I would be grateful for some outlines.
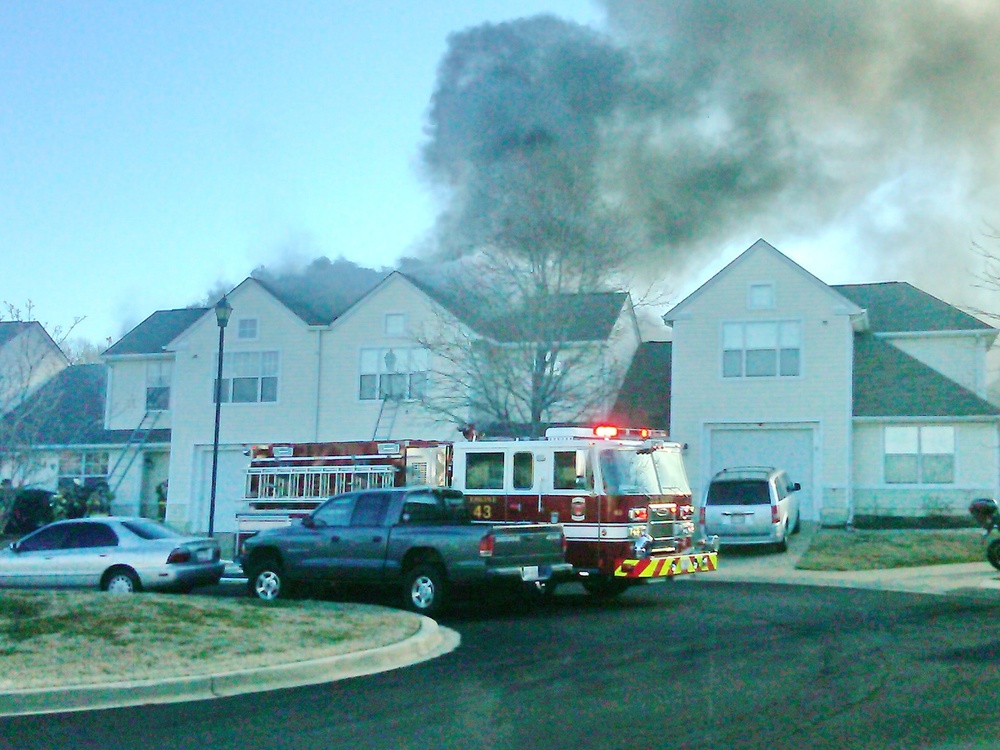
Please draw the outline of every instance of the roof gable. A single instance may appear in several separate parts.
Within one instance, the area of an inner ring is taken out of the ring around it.
[[[179,309],[156,311],[139,324],[103,353],[104,356],[115,356],[153,354],[163,354],[168,344],[185,331],[212,308],[200,307]]]
[[[971,417],[1000,415],[1000,408],[990,403],[892,345],[869,334],[855,335],[853,387],[854,393],[853,414],[857,417]]]
[[[31,322],[11,321],[0,321],[0,347],[1,347],[21,334],[26,329],[31,326]]]
[[[994,328],[971,315],[905,282],[885,282],[868,284],[838,285],[831,287],[868,311],[871,330],[881,333],[939,332],[946,331],[972,331],[995,332]]]
[[[818,294],[824,295],[834,304],[842,305],[845,313],[854,316],[863,316],[864,310],[775,248],[763,239],[758,240],[683,300],[676,305],[663,316],[663,320],[668,324],[685,316],[710,287],[714,286],[741,266],[757,261],[762,255],[766,255],[788,267],[808,284],[815,288]]]

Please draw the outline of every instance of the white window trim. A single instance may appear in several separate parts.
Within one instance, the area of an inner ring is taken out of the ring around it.
[[[359,403],[377,403],[383,401],[381,380],[383,376],[396,375],[407,376],[406,396],[397,400],[404,401],[419,401],[423,396],[413,397],[412,392],[412,376],[416,374],[424,374],[424,395],[426,395],[429,378],[429,352],[424,348],[417,346],[400,346],[396,347],[364,347],[359,350],[358,359],[358,367],[356,383],[356,397]],[[375,396],[371,398],[362,398],[361,378],[366,376],[375,376]],[[390,371],[384,362],[386,354],[391,351],[398,357],[405,354],[406,360],[406,365],[405,369],[400,366]],[[377,363],[375,371],[364,368],[363,364],[366,352],[376,352],[375,359]],[[424,360],[425,368],[413,369],[409,364],[413,361],[412,352],[422,352],[419,358]]]
[[[804,326],[801,319],[791,318],[769,318],[765,319],[751,319],[725,320],[720,323],[718,331],[718,376],[723,382],[768,381],[787,381],[801,379],[804,375],[805,367],[804,348]],[[747,376],[746,371],[746,326],[760,323],[774,323],[777,327],[776,370],[774,375],[757,375]],[[781,360],[778,354],[781,350],[780,328],[782,324],[795,324],[798,328],[798,372],[794,375],[780,375]],[[725,327],[732,325],[740,325],[743,330],[743,341],[740,349],[741,355],[741,371],[739,375],[727,376],[725,372]]]
[[[255,316],[248,316],[246,317],[241,317],[236,319],[236,339],[240,341],[245,341],[247,342],[259,340],[260,329],[259,318]],[[254,324],[254,332],[253,336],[246,336],[242,335],[242,323],[252,321]]]
[[[958,483],[959,470],[958,451],[958,442],[959,436],[957,426],[949,424],[911,424],[891,424],[883,426],[881,432],[881,469],[881,486],[888,489],[939,488],[955,488]],[[886,460],[889,455],[917,455],[917,482],[888,482],[886,476]],[[923,459],[924,455],[952,455],[952,478],[950,482],[922,482],[923,466]],[[943,454],[925,453],[922,448],[921,439],[921,430],[927,427],[943,427],[950,428],[952,432],[952,450],[950,454]],[[910,428],[917,430],[917,452],[913,454],[889,453],[886,449],[886,429],[891,427]]]
[[[280,349],[254,349],[250,350],[239,350],[231,352],[225,352],[223,358],[223,382],[226,386],[221,403],[225,406],[268,406],[280,403],[280,396],[282,376],[282,354]],[[263,375],[262,368],[255,377],[258,381],[257,388],[257,401],[233,401],[233,382],[234,378],[232,370],[235,354],[255,353],[261,355],[274,353],[277,357],[277,367],[274,375]],[[275,379],[275,399],[266,401],[261,399],[263,387],[262,380],[266,377]],[[218,354],[213,357],[210,400],[214,405],[216,394],[216,377],[218,370]]]
[[[385,312],[383,315],[383,335],[390,338],[402,338],[406,336],[407,324],[408,322],[406,313],[398,312]],[[390,319],[401,319],[401,324],[399,332],[391,332],[389,323]]]
[[[774,282],[750,282],[747,287],[746,305],[748,310],[771,310],[775,309],[777,304],[776,300],[775,287]],[[770,292],[770,303],[766,305],[755,305],[753,299],[753,291],[760,288],[767,288]]]

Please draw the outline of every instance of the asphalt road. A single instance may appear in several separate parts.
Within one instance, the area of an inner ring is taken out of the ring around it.
[[[406,669],[331,684],[209,701],[82,713],[0,719],[0,749],[54,748],[248,750],[255,748],[510,749],[600,748],[606,750],[706,748],[994,748],[1000,736],[994,709],[1000,690],[1000,601],[827,588],[678,581],[628,592],[621,599],[598,604],[573,586],[560,591],[553,602],[533,609],[504,602],[464,604],[440,622],[462,633],[462,646],[444,657]]]

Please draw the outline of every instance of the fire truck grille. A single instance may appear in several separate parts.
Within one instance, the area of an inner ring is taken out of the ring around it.
[[[694,532],[694,524],[689,521],[653,521],[648,524],[648,535],[657,542],[668,541],[678,537],[693,536]]]

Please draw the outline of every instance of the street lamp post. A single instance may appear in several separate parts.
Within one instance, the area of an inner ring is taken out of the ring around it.
[[[232,307],[228,301],[227,296],[223,295],[214,308],[219,329],[218,360],[215,388],[215,413],[213,451],[210,496],[208,536],[214,536],[214,522],[216,502],[216,497],[221,409],[222,383],[224,342],[225,330],[232,312]]]

